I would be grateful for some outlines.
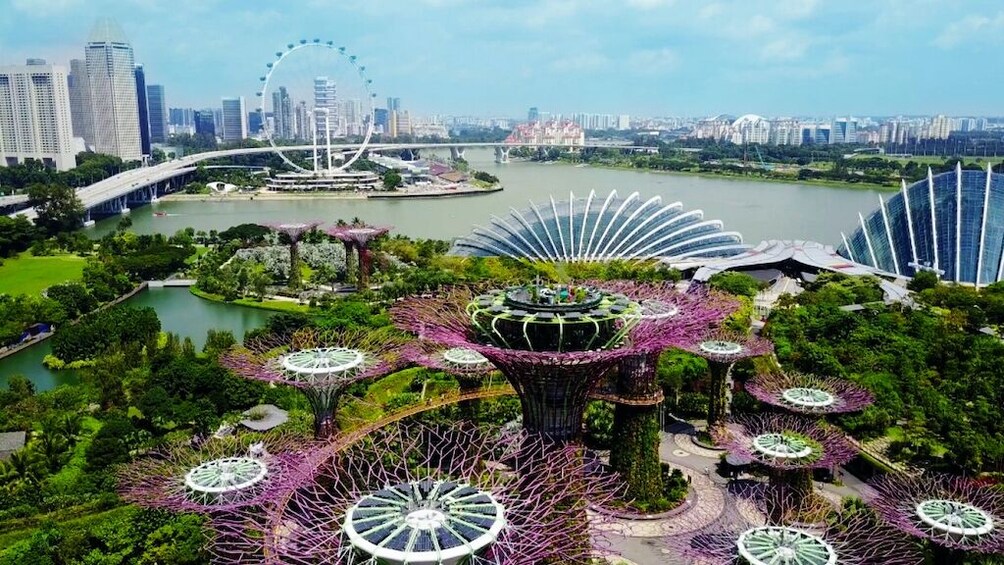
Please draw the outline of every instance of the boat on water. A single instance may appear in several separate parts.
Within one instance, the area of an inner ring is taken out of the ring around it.
[[[166,212],[153,212],[152,215],[154,217],[164,217],[168,216],[168,213]]]

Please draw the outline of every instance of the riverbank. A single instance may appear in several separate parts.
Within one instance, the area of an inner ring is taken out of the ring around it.
[[[309,311],[309,306],[301,304],[294,300],[267,300],[259,301],[252,299],[242,298],[231,301],[226,301],[222,295],[214,294],[203,291],[194,286],[188,287],[190,293],[195,296],[205,300],[222,304],[235,305],[264,310],[278,312],[282,312],[305,313]]]
[[[388,191],[366,192],[345,191],[333,192],[267,192],[243,193],[211,194],[190,194],[178,193],[170,194],[160,198],[161,202],[179,201],[212,202],[245,201],[293,201],[319,199],[326,200],[353,200],[419,198],[440,198],[470,196],[493,193],[503,190],[502,186],[489,188],[467,187],[448,189],[419,189],[411,191]]]
[[[781,184],[802,185],[859,190],[867,190],[891,192],[896,192],[900,190],[899,186],[883,185],[868,183],[852,183],[840,181],[813,179],[803,180],[795,178],[790,179],[772,178],[753,175],[742,175],[722,173],[691,171],[672,171],[635,167],[627,164],[621,165],[582,163],[575,163],[568,161],[556,161],[557,164],[575,166],[584,165],[590,168],[623,171],[643,172],[685,177],[696,177],[745,182],[757,182]]]

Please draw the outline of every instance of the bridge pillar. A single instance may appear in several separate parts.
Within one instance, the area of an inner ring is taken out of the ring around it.
[[[509,162],[510,147],[499,146],[495,146],[495,162],[501,164]]]
[[[119,210],[120,214],[129,214],[131,211],[128,205],[128,195],[123,195],[125,196],[120,197],[118,202]]]
[[[85,211],[83,219],[83,227],[91,227],[95,225],[95,221],[91,217],[91,209],[87,208]]]
[[[454,162],[465,158],[465,147],[461,146],[451,146],[450,149],[451,154],[451,158]]]

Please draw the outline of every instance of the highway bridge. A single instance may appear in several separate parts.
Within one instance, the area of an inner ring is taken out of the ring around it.
[[[196,170],[198,164],[205,161],[247,155],[274,153],[276,148],[266,147],[227,149],[194,154],[155,165],[129,170],[77,190],[77,194],[87,211],[85,221],[90,222],[92,215],[108,215],[128,212],[131,206],[148,203],[183,186],[182,177]],[[466,148],[490,148],[495,150],[497,162],[507,162],[510,149],[517,147],[544,148],[612,148],[628,150],[651,150],[649,146],[634,146],[611,142],[587,142],[583,145],[525,144],[490,142],[471,143],[463,142],[368,144],[367,150],[373,152],[407,150],[449,149],[453,158],[462,157]],[[27,197],[22,195],[0,197],[0,209],[22,205],[27,202]],[[357,151],[360,144],[331,144],[331,152]],[[282,146],[283,151],[311,151],[315,149],[315,144]],[[22,214],[33,220],[36,216],[35,209],[23,209],[10,212],[11,216]],[[327,146],[316,146],[318,151],[327,151]]]

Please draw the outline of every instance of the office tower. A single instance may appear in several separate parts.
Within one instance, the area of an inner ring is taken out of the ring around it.
[[[338,111],[336,83],[324,76],[314,78],[314,111],[318,143],[325,143],[329,130],[331,139],[336,137],[339,130],[338,123],[339,119]]]
[[[194,126],[194,110],[191,108],[169,108],[169,125],[182,126]]]
[[[296,139],[307,140],[311,139],[312,123],[312,119],[305,101],[300,101],[295,107],[294,116],[295,122],[294,135]]]
[[[390,112],[399,111],[401,108],[401,101],[399,97],[387,97],[387,110]]]
[[[362,134],[362,110],[361,105],[358,99],[349,99],[343,101],[339,104],[340,114],[341,134],[354,136]]]
[[[204,109],[202,110],[194,111],[193,118],[195,129],[197,135],[209,135],[215,138],[216,134],[214,114],[215,113],[213,109]]]
[[[165,102],[163,85],[147,85],[147,104],[149,124],[150,138],[151,143],[165,143],[167,139],[168,128],[167,127],[167,107]]]
[[[86,63],[80,59],[71,59],[70,64],[70,71],[68,75],[68,83],[73,137],[83,138],[86,147],[91,148],[94,144],[94,136],[91,105]]]
[[[392,113],[392,117],[393,137],[409,135],[408,136],[412,135],[412,123],[409,111],[405,110],[406,111],[396,111]]]
[[[148,105],[144,70],[141,64],[135,67],[136,98],[138,109],[138,119],[140,130],[140,136],[141,150],[144,155],[151,155],[150,134],[150,130],[148,110]]]
[[[248,128],[246,118],[245,102],[244,97],[222,97],[221,136],[222,140],[226,142],[231,141],[239,141],[248,137]]]
[[[857,121],[850,118],[840,118],[833,121],[831,125],[829,143],[833,144],[852,143],[857,143],[856,131]]]
[[[280,86],[277,91],[272,93],[272,110],[274,122],[271,132],[274,137],[282,139],[295,139],[294,127],[293,104],[285,86]]]
[[[72,124],[67,73],[64,67],[43,64],[29,60],[29,65],[0,67],[0,166],[10,166],[31,158],[42,162],[46,167],[67,170],[75,166],[75,157],[72,145]]]
[[[533,123],[539,121],[540,117],[538,107],[530,107],[528,113],[528,122]]]
[[[262,132],[263,118],[260,108],[249,112],[247,116],[248,129],[249,135],[256,135]]]
[[[374,125],[376,133],[389,133],[389,110],[382,108],[376,108],[374,111]]]
[[[85,56],[90,94],[92,122],[94,127],[94,151],[117,156],[126,161],[140,160],[142,154],[134,59],[133,50],[122,30],[114,20],[105,18],[98,20],[91,32],[85,50]]]

